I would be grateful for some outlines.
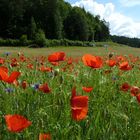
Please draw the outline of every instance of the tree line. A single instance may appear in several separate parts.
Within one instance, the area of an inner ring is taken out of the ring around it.
[[[92,15],[91,13],[87,12],[86,12],[84,8],[76,7],[72,7],[69,3],[64,1],[65,0],[0,0],[0,38],[6,39],[9,38],[14,39],[18,39],[23,35],[27,35],[28,39],[32,40],[35,36],[40,30],[41,29],[44,33],[47,39],[67,39],[71,40],[90,41],[106,41],[109,37],[109,25],[105,20],[101,20],[99,16]]]
[[[114,35],[110,36],[110,39],[114,42],[126,45],[133,47],[140,48],[140,39],[138,38],[128,38],[130,37],[120,36],[119,36]]]

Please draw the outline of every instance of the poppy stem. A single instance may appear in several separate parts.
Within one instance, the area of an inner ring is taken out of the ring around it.
[[[89,72],[87,77],[89,78],[92,70],[92,68],[90,68]]]

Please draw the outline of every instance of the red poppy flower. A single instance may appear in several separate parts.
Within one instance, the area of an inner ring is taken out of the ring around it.
[[[129,90],[131,86],[127,83],[123,83],[120,88],[121,90],[125,92]]]
[[[4,62],[5,62],[3,58],[0,58],[0,64],[4,64]]]
[[[125,62],[124,62],[120,64],[119,63],[119,67],[120,69],[125,71],[130,70],[133,68],[131,67],[130,66],[126,60]]]
[[[4,70],[6,69],[0,68],[0,80],[6,81],[8,78],[8,72],[6,71]]]
[[[23,89],[27,89],[25,88],[29,85],[28,84],[25,80],[23,81],[22,81],[21,85]]]
[[[53,62],[64,61],[65,59],[65,53],[63,52],[56,52],[48,56],[48,60],[49,62]]]
[[[47,133],[48,134],[40,133],[39,136],[39,140],[51,140],[51,135]]]
[[[117,56],[116,58],[118,62],[123,61],[126,59],[122,56]]]
[[[82,96],[78,95],[77,97],[76,92],[76,88],[73,88],[72,92],[71,103],[72,118],[73,119],[77,121],[79,121],[85,119],[87,115],[88,109],[88,96]]]
[[[130,89],[131,95],[133,96],[137,96],[138,93],[140,93],[140,91],[139,87],[135,86],[132,86]]]
[[[20,61],[23,62],[25,62],[26,61],[26,57],[23,55],[20,56]]]
[[[70,65],[71,65],[73,61],[74,60],[70,57],[69,59],[68,57],[67,64]]]
[[[50,93],[51,91],[51,89],[49,88],[47,83],[43,84],[39,86],[39,90],[45,93]]]
[[[29,64],[28,63],[27,68],[32,69],[34,68],[33,64]]]
[[[6,124],[8,128],[9,131],[14,132],[19,132],[23,131],[23,130],[31,125],[31,122],[29,121],[24,117],[20,115],[16,114],[14,115],[7,115],[5,116]]]
[[[19,77],[21,73],[16,71],[12,72],[10,76],[8,76],[8,70],[5,68],[0,68],[0,80],[2,80],[8,83],[12,83]]]
[[[12,58],[11,60],[11,64],[9,64],[13,67],[19,66],[19,64],[16,58]]]
[[[8,72],[8,68],[4,66],[0,66],[0,69],[6,72],[7,74]]]
[[[91,87],[82,87],[82,90],[86,92],[90,92],[94,89]]]
[[[139,95],[138,93],[136,97],[138,102],[140,103],[140,92]]]
[[[13,67],[19,66],[19,63],[17,62],[12,62],[10,65]]]
[[[52,65],[57,66],[59,65],[59,62],[50,62]]]
[[[87,66],[94,68],[98,68],[102,67],[103,62],[102,61],[101,57],[97,56],[93,56],[89,54],[85,54],[82,58],[83,63]]]
[[[52,67],[45,67],[43,64],[39,69],[40,71],[45,72],[51,72],[52,71]]]
[[[111,59],[107,61],[107,64],[111,67],[115,66],[117,64],[115,60],[111,60]]]
[[[21,73],[16,71],[12,72],[11,74],[6,81],[6,82],[11,83],[12,83],[19,77]]]

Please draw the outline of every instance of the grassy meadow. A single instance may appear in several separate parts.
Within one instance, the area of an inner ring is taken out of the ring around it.
[[[140,61],[139,57],[140,51],[139,49],[113,43],[109,43],[109,47],[100,47],[99,43],[96,47],[64,47],[40,48],[32,49],[34,48],[16,47],[0,47],[0,117],[0,140],[78,140],[140,140],[140,80]],[[49,61],[49,56],[55,52],[65,52],[65,59],[56,62]],[[73,105],[72,100],[74,100],[72,94],[76,93],[77,98],[83,98],[77,106]],[[19,114],[27,119],[21,122],[21,117],[13,118],[10,116]],[[86,54],[90,54],[94,56],[99,56],[99,59],[90,57],[82,57]],[[88,99],[88,105],[81,104],[85,98]],[[88,88],[93,88],[90,92]],[[50,136],[45,138],[45,134]],[[78,118],[81,114],[82,118]],[[44,138],[39,135],[44,135]],[[85,91],[83,87],[87,88]],[[91,61],[95,61],[92,64]]]
[[[128,54],[132,54],[136,56],[139,56],[140,52],[140,49],[138,48],[133,48],[125,45],[121,45],[116,43],[109,42],[108,44],[108,48],[102,46],[107,43],[96,43],[96,46],[94,47],[74,47],[76,46],[70,47],[66,47],[60,46],[62,47],[55,47],[41,48],[37,48],[19,47],[0,47],[0,54],[2,54],[6,52],[11,52],[13,56],[14,55],[17,55],[18,52],[21,52],[28,56],[28,55],[32,56],[47,55],[53,52],[62,51],[63,51],[69,56],[76,57],[80,57],[85,54],[88,53],[98,55],[107,55],[109,51],[110,52],[113,52],[117,54],[127,55]]]

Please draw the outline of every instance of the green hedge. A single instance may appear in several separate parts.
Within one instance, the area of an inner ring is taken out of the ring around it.
[[[55,40],[57,39],[50,40],[46,39],[46,43],[43,47],[51,47],[64,46],[78,46],[93,47],[95,46],[95,42],[81,41],[76,41],[65,39]],[[27,40],[26,36],[24,34],[19,40],[17,39],[4,39],[0,38],[0,46],[12,46],[10,47],[14,46],[12,47],[17,46],[26,46],[35,48],[37,47],[41,47],[43,46],[39,45],[36,41]]]
[[[91,46],[91,47],[95,46],[95,43],[94,42],[82,41],[74,40],[76,41],[66,39],[62,39],[58,40],[52,39],[54,40],[47,40],[48,47],[51,46],[49,47],[58,46],[85,46],[86,47]]]
[[[1,39],[0,37],[0,46],[27,46],[33,43],[32,42],[31,40],[26,40],[26,43],[24,39],[25,38],[20,38],[19,40],[17,39]]]

